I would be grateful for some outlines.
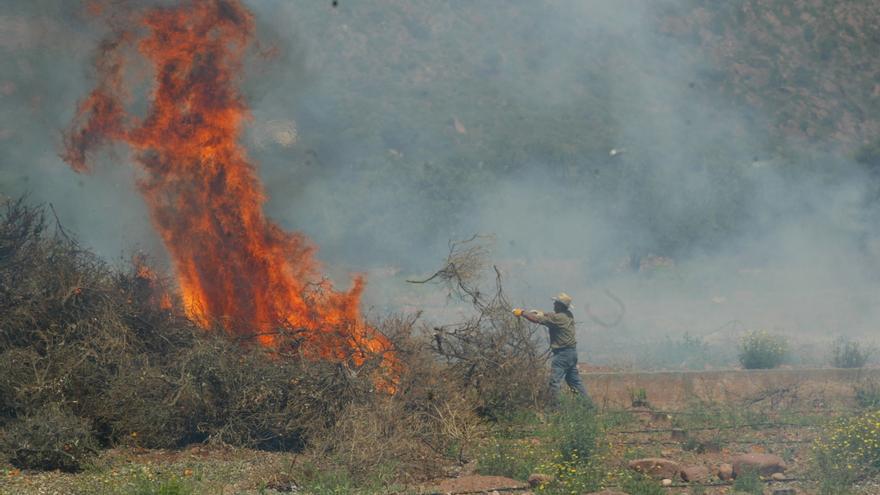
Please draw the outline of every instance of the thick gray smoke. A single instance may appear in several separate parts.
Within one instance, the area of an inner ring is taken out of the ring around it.
[[[736,103],[713,85],[720,71],[704,46],[666,33],[664,22],[689,1],[575,0],[484,2],[402,1],[329,1],[249,0],[259,22],[261,48],[278,55],[254,60],[243,81],[255,117],[244,139],[267,187],[269,214],[286,228],[304,231],[321,247],[319,256],[340,281],[347,270],[369,273],[366,304],[373,313],[426,308],[430,319],[452,318],[460,308],[450,307],[437,288],[407,285],[403,279],[432,272],[446,255],[447,241],[481,233],[495,235],[494,254],[512,299],[527,306],[548,306],[550,295],[564,289],[599,315],[611,317],[618,308],[603,291],[609,289],[626,303],[626,315],[618,328],[608,331],[579,314],[585,358],[601,362],[624,362],[650,353],[643,345],[690,332],[722,348],[734,345],[739,331],[761,328],[791,335],[797,345],[826,344],[836,335],[875,339],[878,313],[877,231],[869,177],[829,144],[793,142],[771,132],[761,109]],[[91,83],[89,61],[101,33],[75,6],[62,2],[11,1],[0,18],[0,109],[0,191],[12,196],[28,190],[35,200],[54,203],[64,224],[107,258],[138,248],[164,258],[135,189],[132,168],[114,165],[128,159],[125,150],[115,150],[91,176],[77,176],[58,157],[60,134]]]

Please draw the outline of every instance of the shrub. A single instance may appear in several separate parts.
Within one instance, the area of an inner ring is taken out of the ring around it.
[[[863,478],[877,475],[880,471],[880,408],[854,417],[841,419],[832,423],[814,444],[813,449],[814,459],[820,479],[836,480],[840,484],[846,485]]]
[[[692,369],[697,370],[704,369],[713,361],[720,361],[720,358],[703,338],[687,332],[675,340],[667,335],[661,342],[651,343],[640,354],[639,358],[641,365],[663,369]]]
[[[19,468],[30,469],[60,470],[70,472],[79,471],[96,451],[96,443],[91,434],[89,422],[84,419],[63,411],[56,405],[49,405],[32,414],[10,422],[0,436],[0,453],[8,459],[9,463]]]
[[[753,495],[762,495],[763,493],[764,484],[759,475],[758,471],[754,470],[749,470],[737,475],[733,485],[733,491],[736,493],[743,493]]]
[[[871,353],[870,349],[863,348],[859,342],[851,341],[841,337],[834,341],[833,345],[832,364],[835,368],[861,368],[866,364]]]
[[[745,369],[769,369],[778,367],[783,362],[787,355],[788,349],[788,344],[786,339],[782,336],[770,334],[764,331],[753,331],[745,334],[741,341],[739,349],[739,361]]]
[[[634,475],[625,479],[622,484],[622,488],[627,493],[631,495],[666,495],[666,491],[656,480],[640,475]]]
[[[586,462],[596,453],[601,433],[600,426],[598,422],[595,408],[588,402],[575,397],[564,397],[558,410],[551,417],[551,423],[552,427],[551,434],[562,460],[573,462]]]
[[[482,448],[477,459],[477,471],[481,474],[503,476],[515,479],[524,480],[535,470],[540,470],[539,465],[545,454],[540,447],[525,439],[515,440],[494,438]]]
[[[855,386],[855,399],[858,406],[862,408],[869,409],[880,408],[880,383],[873,380],[867,380]]]

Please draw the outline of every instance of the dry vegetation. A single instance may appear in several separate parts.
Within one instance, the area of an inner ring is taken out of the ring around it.
[[[410,481],[438,475],[446,465],[465,462],[467,449],[482,431],[484,421],[539,402],[544,363],[532,331],[512,319],[499,284],[486,295],[473,285],[476,279],[454,270],[441,278],[456,285],[455,293],[475,305],[475,317],[459,324],[428,331],[413,317],[391,317],[375,324],[393,343],[401,364],[394,395],[381,391],[376,380],[379,359],[361,364],[306,360],[297,352],[296,341],[273,352],[228,337],[222,330],[207,332],[190,322],[176,306],[169,304],[170,284],[152,273],[141,258],[121,269],[108,266],[47,219],[47,210],[18,201],[7,202],[0,223],[0,445],[3,457],[16,468],[78,471],[92,463],[101,449],[119,446],[175,448],[198,443],[301,452],[321,467],[312,473],[340,472],[355,482],[381,473],[381,482]],[[462,256],[454,249],[449,259]]]
[[[807,419],[778,410],[750,414],[752,406],[731,406],[723,411],[695,409],[660,414],[643,408],[635,412],[595,411],[574,402],[551,414],[543,410],[547,366],[534,328],[511,316],[499,273],[487,263],[486,239],[476,238],[452,244],[442,268],[422,282],[444,284],[452,299],[473,307],[472,318],[430,329],[417,316],[393,316],[372,323],[391,341],[400,364],[393,395],[379,386],[380,358],[362,364],[308,360],[299,353],[295,341],[271,351],[231,337],[219,328],[208,332],[191,323],[169,300],[170,284],[152,273],[141,258],[120,269],[106,265],[47,219],[47,210],[18,201],[5,203],[0,232],[0,493],[34,492],[44,482],[60,493],[248,493],[298,490],[304,493],[382,493],[415,487],[426,480],[459,472],[467,465],[488,476],[510,476],[522,481],[534,471],[551,477],[534,490],[547,494],[583,492],[613,485],[633,495],[661,492],[656,480],[642,479],[624,467],[635,456],[665,456],[712,466],[755,444],[799,464],[791,470],[803,486],[820,486],[818,493],[870,493],[877,473],[876,387],[867,384],[855,394],[865,411],[818,431],[826,412],[816,411]],[[742,436],[770,418],[780,424],[760,428],[797,428],[791,432]],[[852,474],[847,467],[855,458],[872,469]],[[691,486],[691,493],[717,493],[711,483]],[[694,433],[671,442],[662,436],[673,430]],[[78,475],[39,473],[46,470],[69,471]],[[810,477],[816,475],[835,480],[824,484]]]

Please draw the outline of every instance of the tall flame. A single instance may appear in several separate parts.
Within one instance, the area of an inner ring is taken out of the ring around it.
[[[264,215],[262,208],[266,198],[254,168],[237,140],[250,113],[236,85],[245,54],[254,32],[254,16],[236,0],[191,0],[173,7],[157,7],[130,15],[130,20],[100,47],[97,86],[79,106],[77,116],[65,137],[64,159],[78,172],[88,171],[90,151],[111,140],[128,143],[145,175],[138,182],[155,226],[172,258],[184,304],[191,318],[205,327],[218,320],[231,332],[255,337],[267,347],[279,344],[274,328],[283,327],[300,331],[305,351],[319,357],[362,360],[369,353],[385,352],[390,344],[364,323],[358,308],[364,280],[357,276],[348,292],[335,292],[329,282],[320,278],[314,247],[302,234],[285,232]],[[132,62],[132,47],[150,64],[154,76],[149,112],[141,120],[130,115],[126,106],[129,97],[124,78]]]

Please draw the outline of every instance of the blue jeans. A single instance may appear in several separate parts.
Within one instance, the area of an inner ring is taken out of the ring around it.
[[[552,353],[550,387],[551,399],[554,403],[558,403],[561,385],[563,379],[582,399],[591,400],[581,379],[577,367],[578,362],[576,349],[572,347],[553,350]]]

